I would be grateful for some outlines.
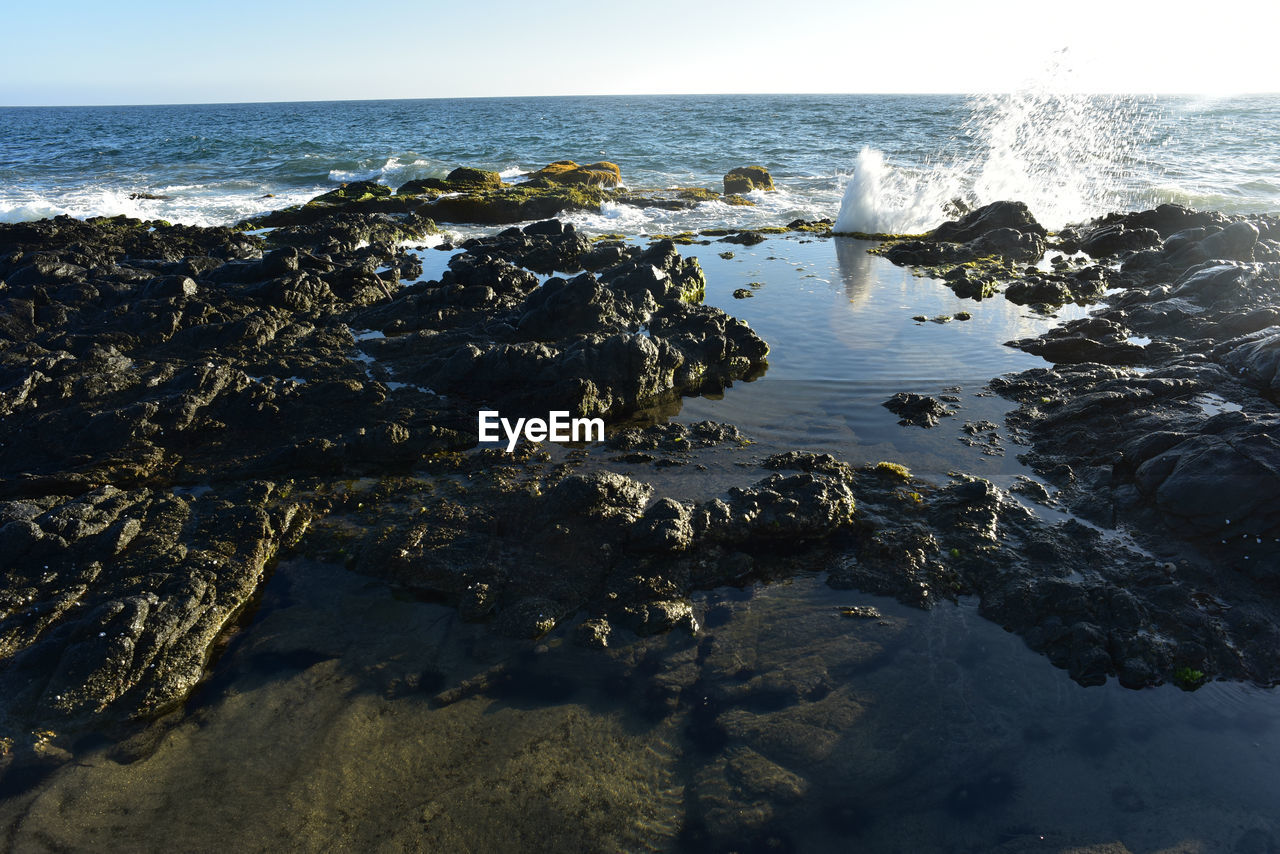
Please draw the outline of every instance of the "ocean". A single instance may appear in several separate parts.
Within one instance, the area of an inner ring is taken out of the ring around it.
[[[494,170],[511,182],[555,159],[616,162],[628,187],[702,186],[720,190],[723,173],[736,166],[759,163],[769,169],[780,192],[755,196],[755,209],[707,202],[692,211],[676,213],[608,205],[600,215],[580,216],[576,224],[590,231],[621,231],[637,234],[708,227],[748,227],[842,214],[852,231],[911,231],[930,227],[943,219],[942,205],[956,196],[977,204],[1008,197],[1024,201],[1051,228],[1117,209],[1142,209],[1165,201],[1235,213],[1280,211],[1280,180],[1273,166],[1280,135],[1280,95],[1228,98],[1059,95],[1045,89],[1000,96],[918,95],[750,95],[511,98],[0,109],[0,221],[14,222],[64,214],[80,217],[123,214],[189,224],[231,224],[251,215],[307,200],[344,182],[371,179],[395,187],[414,179],[443,176],[460,164]]]

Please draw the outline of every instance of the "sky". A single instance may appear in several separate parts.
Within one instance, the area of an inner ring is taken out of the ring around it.
[[[519,3],[502,0],[314,2],[222,0],[216,3],[137,0],[0,0],[0,19],[8,36],[0,58],[0,105],[66,105],[605,94],[904,92],[961,93],[1012,91],[1043,77],[1046,66],[1057,59],[1068,72],[1058,78],[1062,87],[1081,92],[1230,94],[1280,91],[1280,66],[1273,43],[1280,19],[1278,0],[1193,2],[942,0],[763,2],[754,0],[617,3],[546,0]]]

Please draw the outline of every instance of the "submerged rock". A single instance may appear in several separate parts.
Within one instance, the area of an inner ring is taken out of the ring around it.
[[[692,503],[663,496],[649,505],[652,488],[627,476],[607,471],[544,477],[527,468],[513,469],[517,484],[475,482],[466,495],[444,485],[414,513],[401,517],[392,509],[384,522],[387,533],[369,538],[354,568],[390,580],[420,594],[466,602],[477,587],[490,591],[500,631],[525,635],[550,630],[542,621],[582,611],[643,636],[681,627],[692,632],[698,627],[685,596],[693,589],[738,580],[751,575],[757,559],[767,562],[817,554],[852,525],[855,502],[844,472],[815,464],[812,472],[771,474],[749,487],[733,487],[720,497]],[[582,644],[611,642],[603,622],[578,631]],[[495,560],[496,555],[518,556],[518,569],[506,559]]]
[[[935,427],[942,417],[954,415],[942,402],[935,398],[914,393],[897,393],[881,405],[900,417],[899,423],[905,426]]]

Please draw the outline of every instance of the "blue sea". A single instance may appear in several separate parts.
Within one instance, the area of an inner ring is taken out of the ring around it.
[[[0,109],[0,221],[22,221],[66,213],[80,217],[122,214],[193,224],[229,224],[253,214],[306,200],[343,182],[370,178],[395,187],[410,180],[445,175],[460,164],[494,170],[512,182],[554,160],[614,161],[630,187],[704,186],[720,190],[723,173],[738,165],[759,164],[768,167],[780,192],[756,197],[755,209],[712,203],[678,214],[608,205],[601,215],[580,217],[579,227],[636,233],[725,225],[745,227],[842,214],[851,230],[918,230],[943,219],[942,205],[955,196],[979,203],[1007,197],[1026,201],[1042,221],[1054,227],[1116,209],[1137,209],[1168,201],[1230,212],[1280,211],[1280,179],[1273,159],[1280,141],[1280,95],[1221,98],[1062,95],[1036,89],[1004,96],[760,95],[514,98]]]

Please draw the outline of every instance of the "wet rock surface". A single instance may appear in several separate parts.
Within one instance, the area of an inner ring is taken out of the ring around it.
[[[909,425],[929,428],[937,426],[939,419],[954,414],[939,400],[930,396],[904,392],[896,394],[881,405],[900,417],[899,423],[905,426]]]
[[[1036,537],[1024,543],[1056,565],[1076,567],[1070,579],[1053,580],[1053,570],[1038,569],[1034,577],[987,587],[981,607],[1086,683],[1115,672],[1126,685],[1151,684],[1156,673],[1187,688],[1216,675],[1272,683],[1280,677],[1274,653],[1280,640],[1276,582],[1280,577],[1280,452],[1276,384],[1280,266],[1276,259],[1278,223],[1272,216],[1230,217],[1167,205],[1151,211],[1111,216],[1050,238],[1051,248],[1111,259],[1120,269],[1099,274],[1096,312],[1035,337],[1008,343],[1054,364],[992,381],[991,388],[1020,404],[1008,422],[1030,448],[1022,458],[1059,490],[1055,497],[1101,531],[1081,527],[1073,551],[1092,539],[1094,552],[1063,552],[1064,543]],[[1065,274],[1075,263],[1059,255],[1053,275],[1032,269],[1005,285],[1005,296],[1013,301],[1060,302],[1039,292],[1064,276],[1079,278],[1099,268],[1087,265]],[[1121,524],[1154,556],[1107,564],[1106,530]],[[971,217],[938,231],[970,237]],[[915,254],[890,250],[883,254],[902,263],[922,263]]]
[[[543,269],[579,269],[586,245],[571,229],[554,236],[538,233],[547,226],[535,223],[522,232],[466,242],[466,254],[453,258],[441,281],[416,288],[404,298],[352,314],[353,324],[387,333],[364,343],[364,350],[389,377],[435,393],[477,401],[514,414],[544,414],[549,410],[565,410],[580,416],[619,416],[646,404],[692,392],[715,389],[764,369],[768,346],[745,324],[701,303],[706,281],[696,260],[682,258],[669,240],[620,252],[621,261],[596,273],[584,272],[569,277],[553,276],[542,282],[511,259]]]
[[[958,220],[945,223],[920,239],[896,242],[884,252],[885,256],[895,263],[919,266],[935,266],[968,262],[994,257],[1025,263],[1038,261],[1045,253],[1045,229],[1036,221],[1024,204],[1017,202],[995,202],[968,213]]]
[[[672,245],[596,247],[554,220],[468,243],[439,281],[404,285],[421,275],[420,260],[397,244],[432,227],[413,215],[341,211],[255,235],[229,228],[198,228],[124,219],[60,219],[0,227],[0,531],[0,697],[0,729],[27,734],[43,726],[64,734],[153,714],[181,701],[200,679],[217,642],[250,602],[278,552],[294,545],[310,520],[344,505],[347,483],[362,476],[380,477],[476,444],[476,410],[484,406],[545,414],[551,408],[615,417],[685,392],[714,389],[763,368],[767,345],[744,324],[701,303],[705,281],[696,260],[681,258]],[[737,501],[765,504],[819,498],[790,483],[743,493]],[[511,631],[532,633],[553,616],[533,603],[504,618]],[[683,535],[678,516],[644,520],[654,545]],[[476,589],[464,607],[480,618],[511,591]],[[388,198],[382,191],[349,184],[334,205]],[[704,526],[726,540],[739,533],[728,519]],[[596,269],[541,281],[535,271]],[[450,177],[482,184],[486,175]],[[570,485],[554,493],[570,504]]]

